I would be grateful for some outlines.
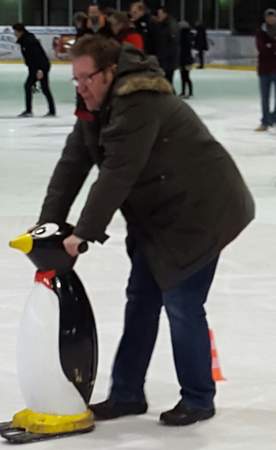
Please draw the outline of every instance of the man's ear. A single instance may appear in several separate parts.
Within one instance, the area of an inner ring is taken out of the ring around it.
[[[118,65],[117,64],[113,64],[111,67],[112,74],[115,75],[117,70]]]
[[[106,69],[103,72],[103,79],[104,83],[107,83],[112,81],[112,80],[115,76],[117,68],[117,65],[114,65],[110,66]],[[112,79],[110,79],[110,76],[112,76]]]

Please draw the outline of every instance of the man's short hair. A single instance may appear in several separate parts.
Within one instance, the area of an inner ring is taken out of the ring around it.
[[[87,19],[88,17],[86,13],[82,11],[78,11],[74,14],[73,19],[73,21],[82,21]]]
[[[12,26],[13,30],[21,32],[24,32],[25,31],[25,27],[23,23],[16,23]]]
[[[112,21],[113,18],[116,22],[117,22],[125,26],[129,25],[130,21],[129,17],[127,12],[121,11],[116,11],[112,13],[109,19]]]
[[[116,13],[116,9],[113,8],[108,6],[104,6],[100,8],[101,11],[103,15],[105,15],[108,19],[115,11]]]
[[[73,59],[78,58],[84,56],[90,56],[95,62],[97,69],[103,70],[112,65],[117,64],[120,56],[121,46],[118,42],[113,39],[109,38],[99,35],[89,36],[91,35],[85,35],[76,42],[70,50],[70,54]]]

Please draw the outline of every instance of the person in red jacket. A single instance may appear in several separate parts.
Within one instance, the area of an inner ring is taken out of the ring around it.
[[[265,21],[257,32],[256,37],[256,42],[258,53],[258,73],[260,81],[260,89],[262,105],[262,117],[261,124],[256,129],[256,131],[266,131],[271,126],[276,125],[276,10],[270,8],[265,11],[264,15]],[[275,95],[274,112],[270,112],[270,95],[272,84],[275,88]]]
[[[111,23],[111,28],[115,38],[121,43],[125,43],[126,42],[131,44],[135,47],[140,50],[144,50],[144,43],[142,35],[138,32],[134,28],[131,23],[127,13],[123,12],[116,11],[109,17],[110,25]]]

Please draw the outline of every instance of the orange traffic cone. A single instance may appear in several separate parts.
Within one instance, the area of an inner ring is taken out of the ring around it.
[[[223,377],[219,362],[218,355],[216,348],[214,336],[214,332],[213,331],[209,329],[210,342],[211,346],[212,367],[212,372],[213,380],[217,382],[218,381],[225,381],[225,378]]]

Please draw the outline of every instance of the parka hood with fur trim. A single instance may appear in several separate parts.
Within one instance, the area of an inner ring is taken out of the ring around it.
[[[152,91],[167,94],[172,94],[173,90],[171,84],[165,79],[163,70],[161,69],[155,56],[149,56],[128,44],[123,44],[118,64],[117,71],[114,82],[113,94],[120,96],[128,95],[140,91]]]

